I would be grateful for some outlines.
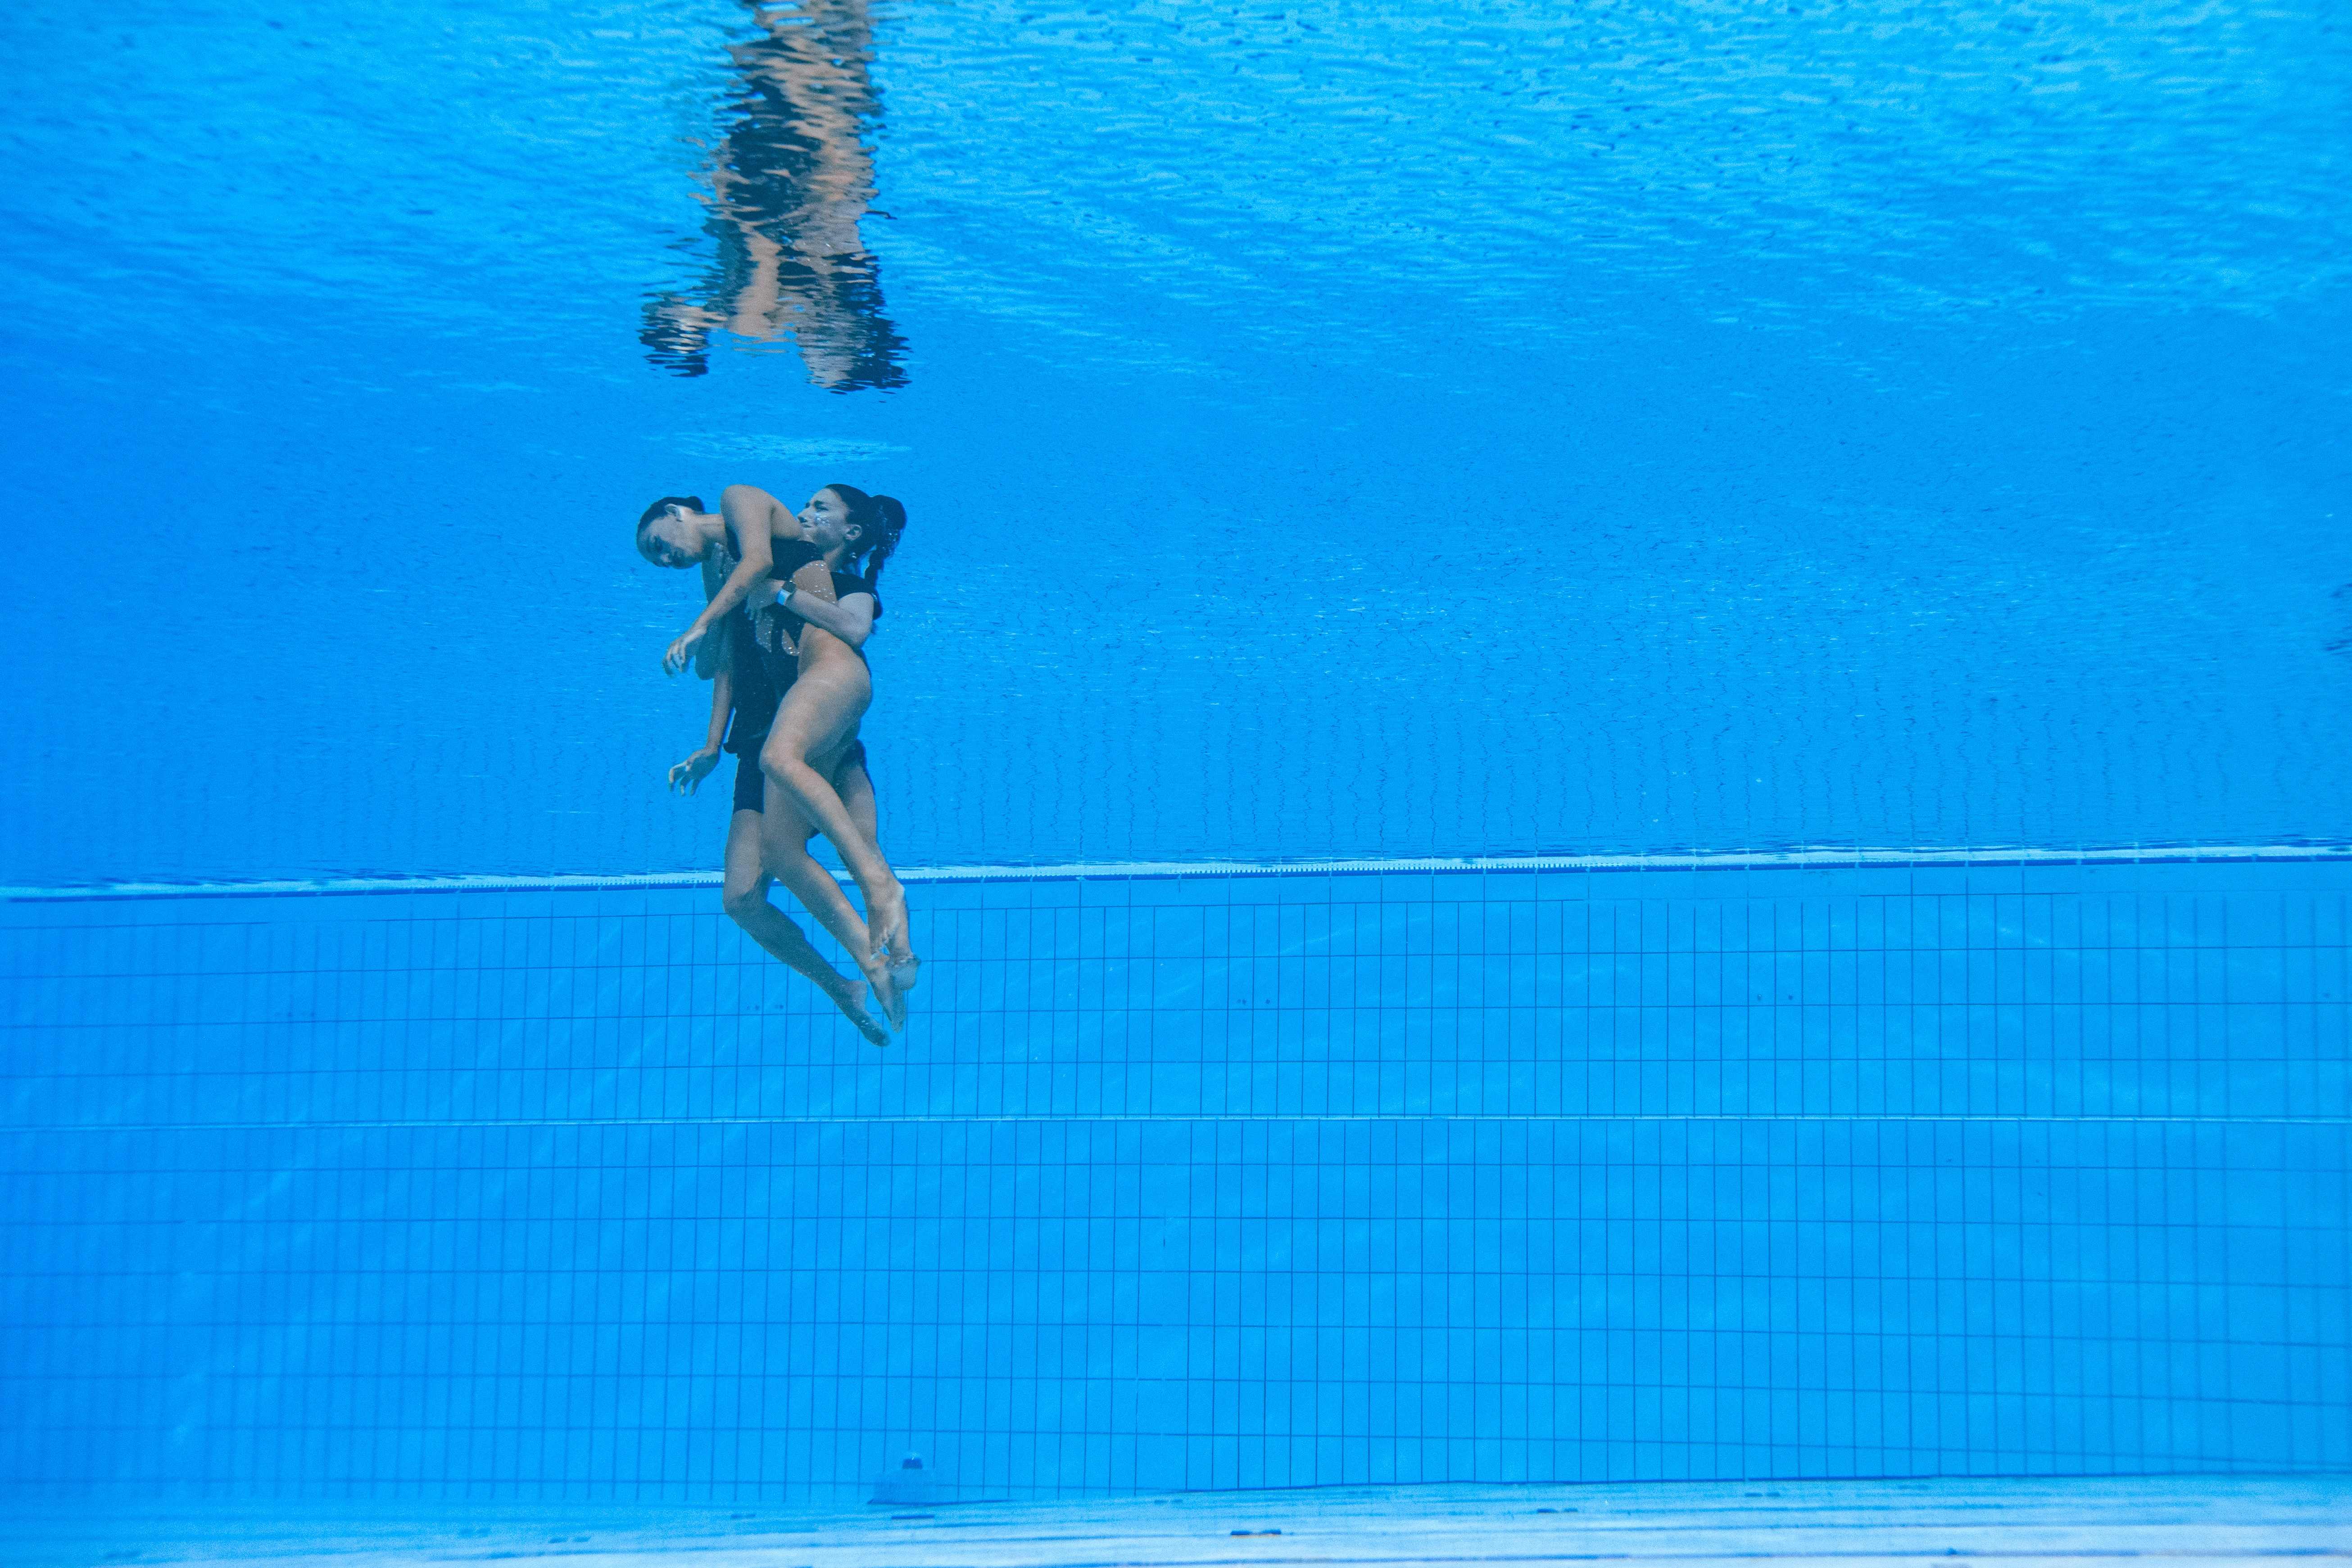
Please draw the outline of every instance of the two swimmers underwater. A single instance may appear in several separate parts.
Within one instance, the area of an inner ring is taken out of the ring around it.
[[[696,496],[665,497],[646,509],[636,523],[635,548],[656,566],[702,569],[707,605],[664,655],[664,668],[673,675],[690,665],[714,680],[706,744],[668,771],[672,789],[691,795],[727,751],[737,755],[734,802],[726,844],[723,902],[728,914],[766,951],[817,984],[870,1043],[887,1046],[889,1036],[864,1006],[867,987],[892,1028],[905,1028],[905,995],[919,971],[908,937],[905,892],[879,848],[876,802],[858,728],[873,695],[863,647],[882,611],[876,584],[907,523],[898,501],[837,483],[819,489],[797,514],[755,486],[728,486],[714,514]],[[771,880],[782,882],[854,958],[864,982],[842,975],[767,897]],[[866,907],[862,919],[833,876],[808,853],[808,842],[822,831],[856,882]]]

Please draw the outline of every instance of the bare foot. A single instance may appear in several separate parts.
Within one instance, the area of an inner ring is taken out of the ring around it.
[[[902,888],[894,884],[890,893],[869,908],[868,931],[872,939],[872,956],[883,963],[889,978],[891,994],[898,999],[896,1012],[891,1015],[895,1026],[903,1029],[903,994],[914,986],[919,976],[920,961],[912,952],[908,933],[908,915]]]
[[[874,952],[896,954],[893,964],[903,963],[911,954],[908,932],[908,914],[903,889],[894,879],[887,893],[868,902],[866,923]]]
[[[866,987],[859,982],[845,981],[841,990],[830,994],[835,1005],[871,1045],[883,1047],[890,1043],[887,1032],[873,1017],[864,1005]]]
[[[906,1010],[887,960],[887,955],[877,950],[856,957],[859,967],[872,988],[876,1002],[894,1029],[904,1031]]]

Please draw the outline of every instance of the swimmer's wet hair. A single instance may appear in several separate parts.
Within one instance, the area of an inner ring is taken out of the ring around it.
[[[636,525],[636,537],[641,543],[646,527],[665,513],[668,507],[675,504],[698,513],[706,510],[700,498],[693,496],[665,496],[650,504],[641,515]]]
[[[840,497],[847,508],[847,522],[861,529],[861,537],[848,558],[853,563],[865,556],[862,575],[870,588],[877,584],[881,568],[895,550],[908,521],[904,504],[887,495],[870,495],[853,486],[836,483],[824,487]]]

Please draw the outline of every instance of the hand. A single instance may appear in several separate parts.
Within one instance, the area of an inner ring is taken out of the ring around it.
[[[670,644],[664,656],[663,666],[667,673],[673,676],[690,666],[696,649],[708,635],[708,628],[698,622]]]
[[[674,793],[689,795],[695,793],[700,782],[709,774],[717,765],[720,753],[719,748],[705,746],[673,766],[667,773],[669,786]]]

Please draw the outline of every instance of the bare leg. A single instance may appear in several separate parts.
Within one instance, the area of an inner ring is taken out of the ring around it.
[[[895,1026],[904,1014],[897,1000],[898,985],[889,972],[891,957],[907,957],[904,890],[872,841],[860,833],[839,793],[813,758],[833,763],[854,731],[869,697],[862,666],[804,668],[778,713],[761,757],[768,783],[770,868],[782,875],[775,840],[780,795],[827,837],[858,884],[865,900],[870,936],[864,945],[846,948],[875,991],[876,999]]]
[[[853,741],[841,762],[829,774],[847,810],[868,841],[879,850],[877,804],[862,742]],[[919,961],[909,951],[886,959],[896,990],[902,994],[915,984],[919,974]]]
[[[862,764],[864,749],[856,741],[857,727],[873,697],[870,675],[862,658],[848,663],[845,646],[820,628],[810,628],[803,637],[801,677],[784,700],[770,741],[781,728],[793,736],[784,756],[806,762],[810,773],[777,769],[778,752],[772,745],[762,756],[763,767],[793,794],[804,816],[827,835],[860,887],[875,955],[882,959],[889,983],[874,980],[877,999],[896,1026],[903,1026],[903,1008],[897,1004],[895,993],[913,984],[919,966],[910,948],[903,889],[881,854],[869,823],[862,847],[844,840],[830,806],[838,796],[839,769],[830,759],[845,760],[842,747],[854,747]],[[797,568],[793,579],[796,590],[836,603],[831,575],[820,562]],[[872,971],[861,955],[860,969]],[[811,788],[822,781],[822,794]]]
[[[787,801],[828,838],[865,895],[870,922],[876,931],[904,928],[904,891],[877,848],[859,833],[841,797],[820,771],[800,758],[789,754],[778,759],[772,747],[764,761],[772,791],[781,790]]]
[[[761,815],[761,850],[764,871],[784,885],[854,958],[871,944],[866,927],[832,874],[808,854],[807,841],[813,831],[772,776],[766,785],[766,809]]]
[[[770,878],[761,868],[761,813],[739,810],[731,817],[727,842],[722,902],[729,916],[768,952],[816,984],[872,1044],[887,1044],[887,1036],[864,1007],[866,986],[839,973],[810,942],[796,923],[779,911],[767,898]]]
[[[863,744],[854,741],[826,771],[865,840],[878,846],[877,805],[869,774],[866,772]],[[865,927],[839,889],[837,879],[826,871],[823,886],[809,881],[809,897],[793,889],[814,912],[822,907],[830,912],[819,916],[836,933],[845,927],[863,931]],[[793,839],[797,838],[798,858],[815,864],[806,854],[806,846],[815,830],[804,821],[789,822],[792,832],[781,839],[780,860],[800,879],[808,875],[794,861]]]
[[[831,781],[861,835],[879,851],[877,804],[866,763],[866,752],[862,741],[853,739],[831,773]]]
[[[760,852],[761,813],[740,810],[732,816],[728,835],[722,902],[728,915],[768,952],[833,995],[859,984],[842,976],[808,941],[801,929],[770,902],[767,894],[771,879],[761,868]]]
[[[879,851],[877,805],[870,776],[866,770],[865,749],[861,741],[852,740],[842,760],[830,773],[830,778],[850,815],[866,838]],[[897,992],[902,994],[912,986],[919,975],[919,962],[902,942],[899,952],[885,959]]]

